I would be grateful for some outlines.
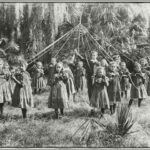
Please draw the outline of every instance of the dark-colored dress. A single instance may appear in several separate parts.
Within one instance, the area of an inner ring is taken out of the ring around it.
[[[47,82],[49,86],[51,86],[54,76],[54,74],[56,70],[56,65],[50,65],[48,69],[48,82]]]
[[[42,69],[35,68],[34,74],[33,77],[32,85],[33,89],[36,89],[37,91],[42,89],[46,87],[44,79],[44,70]]]
[[[130,86],[129,77],[130,73],[128,69],[127,68],[125,69],[121,69],[119,70],[120,78],[121,91],[123,92],[129,90]]]
[[[99,61],[95,61],[89,60],[85,58],[84,59],[80,58],[84,63],[84,66],[86,70],[87,76],[87,81],[88,89],[89,99],[91,97],[92,91],[93,81],[92,76],[96,75],[95,74],[95,71],[98,66],[100,66],[100,62]]]
[[[113,72],[109,70],[107,73],[107,77],[109,78],[109,86],[107,88],[108,95],[109,97],[110,105],[112,105],[116,103],[116,102],[120,102],[121,100],[121,89],[120,84],[119,73],[117,72]]]
[[[142,99],[147,98],[147,92],[144,84],[145,82],[145,78],[143,73],[139,72],[133,72],[131,75],[132,83],[133,81],[131,88],[131,99],[140,99],[138,98]],[[133,84],[134,82],[134,86]]]
[[[34,103],[32,93],[31,83],[31,79],[29,73],[25,71],[26,72],[22,72],[15,75],[16,79],[22,83],[20,85],[17,81],[16,84],[13,95],[12,96],[12,106],[16,107],[23,108],[27,109],[31,107],[34,107]]]
[[[98,108],[102,109],[100,108],[105,108],[107,106],[108,109],[109,107],[109,99],[107,91],[107,87],[109,83],[109,79],[105,76],[99,76],[101,77],[96,76],[95,78],[95,82],[94,82],[92,94],[91,98],[90,102],[91,100],[91,105],[94,107]]]
[[[87,85],[86,72],[85,68],[77,68],[75,72],[76,72],[75,77],[75,85],[76,89],[75,102],[84,102],[89,104],[88,90]]]
[[[68,78],[66,74],[62,71],[59,73],[55,73],[54,76],[52,83],[51,89],[50,90],[50,94],[48,100],[48,107],[51,108],[57,109],[60,108],[68,108],[68,98],[66,85],[65,83],[67,82]]]

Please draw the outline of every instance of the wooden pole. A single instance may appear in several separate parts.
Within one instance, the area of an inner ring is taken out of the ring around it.
[[[46,53],[48,49],[62,39],[66,36],[70,34],[71,32],[72,34],[72,31],[76,29],[79,25],[77,25],[77,26],[69,31],[61,37],[49,45],[45,48],[32,58],[28,61],[28,64],[30,64],[34,62],[35,60],[39,58],[39,56],[41,56]]]

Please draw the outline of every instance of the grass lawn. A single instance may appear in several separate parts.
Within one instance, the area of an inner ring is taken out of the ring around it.
[[[6,105],[4,109],[4,119],[0,119],[0,147],[84,147],[88,146],[99,147],[150,147],[150,100],[143,101],[141,108],[138,108],[135,103],[132,107],[133,116],[137,121],[131,129],[132,134],[128,134],[124,137],[119,137],[109,132],[103,132],[103,130],[99,131],[98,144],[93,142],[93,144],[87,144],[79,142],[80,133],[74,136],[73,141],[71,138],[73,134],[87,118],[88,110],[89,112],[89,107],[84,105],[79,104],[73,109],[67,110],[64,117],[58,120],[53,120],[53,115],[54,113],[52,109],[47,108],[47,101],[49,93],[45,91],[43,94],[34,96],[35,104],[36,107],[28,112],[28,119],[23,121],[21,114],[21,110],[10,106]],[[103,124],[110,125],[115,122],[115,118],[116,118],[115,114],[111,116],[109,114],[105,114],[103,119],[100,120]]]

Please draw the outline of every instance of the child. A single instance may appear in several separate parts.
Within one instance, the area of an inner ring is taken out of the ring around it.
[[[75,84],[77,93],[76,93],[75,97],[75,101],[78,102],[84,102],[88,104],[89,104],[88,90],[87,86],[86,71],[84,67],[83,68],[83,63],[82,61],[78,61],[77,66],[75,77]]]
[[[127,100],[127,92],[130,88],[130,86],[129,77],[130,73],[126,66],[126,63],[125,62],[121,62],[120,64],[120,68],[119,72],[120,74],[120,78],[121,92],[121,96],[124,97],[124,95]]]
[[[141,70],[141,65],[138,63],[136,63],[135,66],[134,71],[131,75],[131,81],[132,79],[131,84],[132,82],[131,91],[131,98],[129,102],[129,107],[131,106],[134,99],[138,99],[138,107],[140,107],[141,103],[142,100],[146,98],[147,98],[147,94],[146,89],[144,85],[145,81],[145,79],[144,75]]]
[[[92,95],[91,98],[91,102],[92,106],[96,108],[101,109],[102,116],[104,114],[106,106],[108,109],[109,107],[109,100],[107,92],[107,87],[109,83],[109,79],[105,76],[105,69],[103,67],[99,67],[96,72],[95,78],[94,82]]]
[[[56,68],[56,62],[57,64],[56,58],[51,58],[51,60],[48,70],[49,74],[48,72],[48,85],[51,86],[51,85],[53,78]]]
[[[119,73],[117,71],[117,66],[116,62],[111,62],[110,65],[110,67],[107,73],[107,75],[109,78],[109,86],[107,88],[109,98],[110,102],[110,108],[111,114],[115,113],[116,106],[116,102],[120,102],[121,100],[121,90],[120,86]]]
[[[116,62],[117,70],[121,69],[120,68],[120,66],[121,60],[120,55],[117,54],[113,56],[113,60]]]
[[[40,92],[38,93],[40,93],[43,88],[45,88],[44,73],[43,66],[41,62],[37,62],[36,65],[33,78],[33,83],[32,84],[34,89],[34,93]]]
[[[3,71],[4,67],[4,62],[1,58],[0,61],[0,115],[2,118],[3,114],[3,109],[5,102],[10,102],[11,100],[11,98],[10,93],[8,87],[8,83],[7,85],[8,81],[7,78],[8,78],[4,72],[3,73],[4,69]]]
[[[50,93],[48,101],[48,107],[50,108],[54,108],[55,110],[56,119],[58,119],[59,115],[58,114],[58,109],[60,109],[61,115],[64,115],[64,108],[67,108],[68,106],[68,98],[66,86],[65,82],[66,83],[68,78],[66,74],[63,71],[63,64],[60,62],[56,64],[56,71],[54,75],[53,81],[52,82],[52,86],[50,90]]]
[[[4,77],[6,80],[5,84],[3,85],[4,87],[4,91],[6,100],[9,104],[11,101],[11,94],[10,83],[9,85],[11,74],[9,68],[9,64],[6,62],[5,61],[2,69],[2,70]]]
[[[15,73],[16,67],[15,66],[11,66],[10,69],[11,76],[9,81],[9,85],[11,94],[11,97],[13,95],[16,84],[14,80],[13,81],[12,77]]]
[[[145,76],[145,84],[144,84],[147,91],[147,94],[150,95],[150,67],[148,65],[148,61],[144,58],[143,57],[140,61],[141,67],[141,69]]]
[[[69,66],[68,65],[68,61],[67,60],[63,60],[63,70],[66,75],[67,73],[68,79],[66,83],[67,90],[69,103],[70,107],[71,107],[75,104],[73,103],[74,101],[74,95],[76,91],[75,90],[74,81],[74,77],[72,72]]]
[[[89,98],[91,98],[92,89],[93,81],[93,77],[91,77],[95,75],[95,71],[98,66],[100,66],[100,62],[97,60],[98,56],[98,52],[96,51],[92,51],[91,54],[91,58],[89,61],[88,59],[85,55],[85,58],[80,55],[76,49],[75,51],[76,55],[80,58],[80,61],[81,59],[84,63],[87,74],[87,78],[88,90]]]
[[[22,115],[24,119],[27,117],[27,112],[28,108],[33,107],[34,107],[34,104],[32,94],[31,81],[30,81],[31,79],[29,74],[26,70],[27,64],[25,62],[21,62],[20,66],[19,64],[18,72],[16,72],[13,76],[12,74],[12,78],[16,83],[16,84],[13,95],[12,96],[12,106],[21,108],[22,112]]]

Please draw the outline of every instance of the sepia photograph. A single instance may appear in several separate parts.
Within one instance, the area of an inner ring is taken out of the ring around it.
[[[120,2],[56,2],[0,2],[0,148],[150,148],[150,3]]]

